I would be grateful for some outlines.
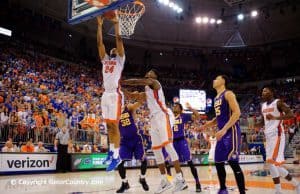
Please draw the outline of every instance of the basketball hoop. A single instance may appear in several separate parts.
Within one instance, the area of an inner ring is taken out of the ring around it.
[[[120,35],[127,37],[129,37],[134,33],[136,24],[137,22],[145,12],[145,7],[143,3],[139,1],[135,1],[127,4],[122,7],[119,8],[118,12],[120,27]]]

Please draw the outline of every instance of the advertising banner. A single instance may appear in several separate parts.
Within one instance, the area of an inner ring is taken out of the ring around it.
[[[80,170],[99,169],[106,169],[107,165],[104,164],[105,158],[106,160],[107,154],[105,153],[93,153],[91,154],[72,154],[71,156],[72,170]]]

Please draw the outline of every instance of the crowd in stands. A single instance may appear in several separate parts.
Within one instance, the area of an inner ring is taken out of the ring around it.
[[[85,153],[106,151],[107,147],[107,137],[105,125],[101,116],[101,98],[102,92],[101,68],[92,66],[84,66],[68,62],[32,52],[23,53],[16,49],[10,48],[2,48],[0,54],[0,142],[6,142],[2,150],[4,152],[48,152],[49,150],[43,147],[43,143],[48,144],[53,144],[56,133],[64,126],[68,127],[72,140],[69,144],[68,153]],[[188,139],[193,153],[201,153],[208,152],[209,146],[208,135],[195,130],[204,120],[192,122],[186,126],[187,131],[186,134]],[[299,111],[300,93],[296,85],[291,86],[283,84],[278,92],[288,104],[290,104],[297,113],[297,118],[294,123],[288,123],[288,127],[293,124],[299,128]],[[249,131],[254,131],[247,135],[250,142],[263,141],[263,129],[254,129],[252,125],[259,116],[259,99],[257,96],[249,105],[248,117]],[[151,150],[151,142],[149,134],[149,113],[145,105],[137,111],[137,118],[136,123],[143,137],[146,150]],[[190,87],[203,85],[204,81],[197,79],[197,74],[195,74],[193,79],[181,79],[163,78],[162,83],[166,83],[167,87]],[[244,146],[245,152],[250,153],[246,148],[247,140]]]

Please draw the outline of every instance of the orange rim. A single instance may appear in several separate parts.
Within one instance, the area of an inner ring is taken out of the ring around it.
[[[118,12],[119,15],[125,15],[134,16],[140,14],[140,15],[144,14],[145,10],[145,5],[140,1],[133,1],[135,2],[131,2],[134,4],[142,7],[140,11],[136,13],[127,13],[120,10]]]

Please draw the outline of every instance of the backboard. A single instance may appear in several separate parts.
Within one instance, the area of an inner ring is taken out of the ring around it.
[[[132,1],[134,0],[117,0],[113,1],[108,5],[101,8],[94,7],[90,5],[84,0],[68,0],[68,23],[71,24],[76,24],[91,19],[108,11],[117,9],[121,6]]]

